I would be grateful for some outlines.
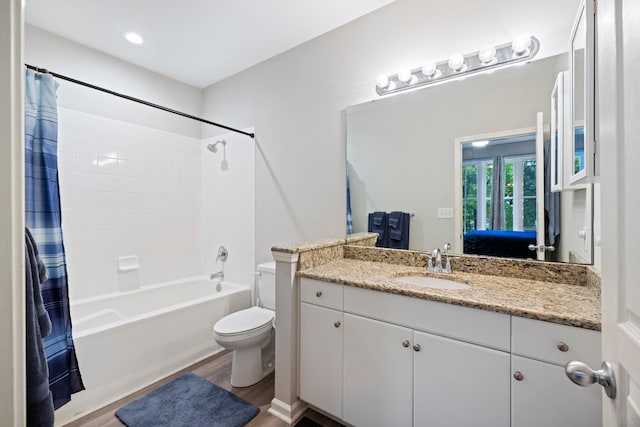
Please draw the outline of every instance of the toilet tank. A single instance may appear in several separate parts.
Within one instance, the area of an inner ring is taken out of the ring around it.
[[[260,300],[260,305],[265,308],[275,310],[275,296],[276,292],[275,283],[275,269],[276,265],[275,261],[260,263],[257,267],[257,279],[258,293]]]

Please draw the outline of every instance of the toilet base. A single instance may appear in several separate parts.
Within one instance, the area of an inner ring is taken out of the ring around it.
[[[232,363],[231,378],[230,382],[233,387],[247,387],[255,384],[274,371],[275,359],[275,345],[272,332],[272,336],[264,346],[254,346],[249,348],[235,349],[232,356]]]

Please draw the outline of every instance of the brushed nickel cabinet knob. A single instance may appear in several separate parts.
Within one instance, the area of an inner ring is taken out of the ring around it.
[[[317,291],[316,293],[316,297],[318,297],[318,298],[322,296],[322,292],[321,291]]]
[[[513,376],[517,381],[522,381],[524,377],[524,376],[520,371],[516,371]]]
[[[560,350],[562,352],[567,352],[569,350],[569,346],[565,343],[563,342],[559,342],[557,346],[558,350]]]
[[[402,342],[403,347],[405,347],[405,348],[409,347],[410,343],[408,340],[406,340]]]
[[[334,324],[335,329],[336,328],[339,328],[341,326],[341,322],[340,321],[336,321]]]
[[[415,344],[413,347],[414,351],[419,352],[421,350],[421,346],[419,344]]]

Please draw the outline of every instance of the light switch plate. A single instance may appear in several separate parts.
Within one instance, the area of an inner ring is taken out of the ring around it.
[[[438,208],[438,218],[446,218],[448,219],[453,218],[453,208]]]

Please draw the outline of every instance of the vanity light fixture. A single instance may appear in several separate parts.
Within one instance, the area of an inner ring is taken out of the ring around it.
[[[531,61],[539,51],[540,43],[538,39],[529,35],[519,35],[511,42],[495,46],[486,46],[478,51],[463,55],[458,53],[453,55],[446,60],[435,62],[426,62],[423,66],[409,70],[403,70],[396,74],[391,75],[381,74],[376,80],[376,91],[379,95],[383,95],[455,79],[460,79],[472,74],[487,73],[513,65],[523,65]]]

